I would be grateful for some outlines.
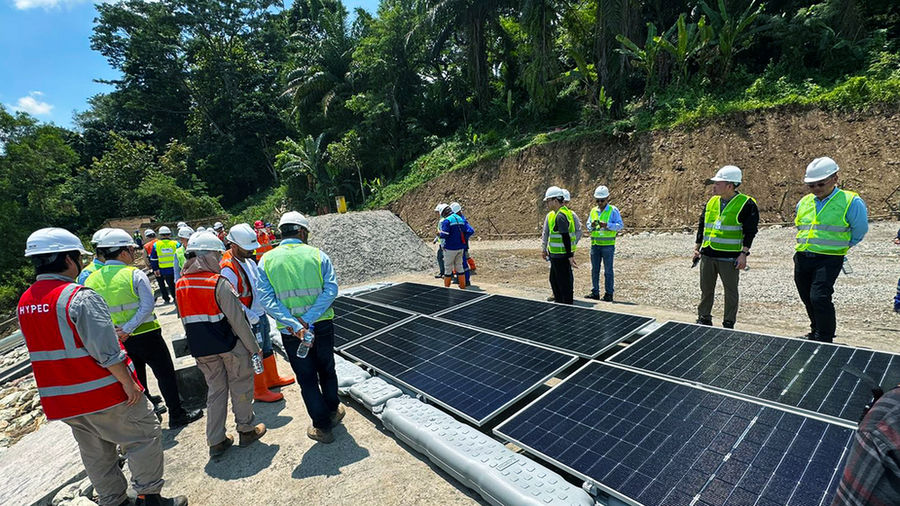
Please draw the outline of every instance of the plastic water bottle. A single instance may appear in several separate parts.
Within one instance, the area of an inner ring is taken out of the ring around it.
[[[251,362],[253,367],[254,373],[258,375],[263,373],[264,369],[262,360],[259,354],[255,353],[251,355]]]
[[[312,345],[314,339],[313,326],[311,323],[304,336],[304,338],[297,350],[296,355],[299,358],[305,358],[308,354],[310,348],[304,344]]]
[[[843,273],[848,275],[853,273],[853,270],[850,264],[850,263],[846,257],[843,258],[843,262],[842,269]]]

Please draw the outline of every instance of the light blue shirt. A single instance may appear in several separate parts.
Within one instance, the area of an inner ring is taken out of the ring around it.
[[[617,207],[607,203],[607,207],[611,207],[611,211],[606,227],[607,230],[619,232],[624,228],[624,224],[621,217],[620,212]],[[599,209],[598,215],[602,215],[603,212],[605,212],[606,208],[605,206],[603,209]],[[589,222],[587,229],[590,230]]]
[[[149,278],[142,270],[136,268],[133,272],[133,283],[135,291],[139,298],[139,306],[136,312],[131,319],[120,326],[123,332],[130,334],[142,323],[153,320],[152,315],[155,303],[155,299]],[[123,262],[115,260],[108,260],[105,265],[125,265]]]
[[[868,231],[868,227],[867,209],[863,200],[857,195],[852,200],[847,211],[846,218],[851,230],[851,234],[850,247],[854,246],[862,240]],[[814,197],[814,201],[817,213],[821,211],[825,204],[838,192],[837,185],[832,192],[823,200]],[[794,211],[799,211],[799,201]]]
[[[268,278],[265,269],[266,256],[263,256],[258,265],[259,278],[256,293],[267,313],[279,322],[295,330],[299,330],[303,325],[290,312],[288,308],[277,298],[275,290]],[[334,270],[330,259],[324,252],[320,252],[321,256],[321,272],[323,280],[323,290],[311,307],[301,317],[306,323],[311,324],[321,317],[332,304],[338,293],[338,286]],[[299,238],[288,238],[281,241],[280,245],[291,244],[304,244]]]
[[[79,274],[76,279],[76,283],[83,285],[85,281],[91,274],[104,265],[104,263],[94,258],[93,263],[95,267],[95,271],[88,271],[83,269]]]

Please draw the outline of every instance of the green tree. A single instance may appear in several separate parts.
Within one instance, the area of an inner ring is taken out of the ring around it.
[[[766,4],[757,4],[756,0],[751,0],[743,12],[736,16],[728,11],[724,0],[718,0],[718,10],[712,9],[705,0],[701,0],[700,5],[708,17],[715,34],[714,39],[710,42],[717,49],[718,72],[716,76],[720,81],[726,80],[733,67],[735,56],[741,51],[749,46],[756,34],[768,28],[766,25],[753,25],[764,10]]]

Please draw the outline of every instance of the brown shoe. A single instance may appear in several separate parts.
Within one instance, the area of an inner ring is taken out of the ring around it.
[[[334,437],[332,431],[326,431],[316,428],[313,426],[309,426],[307,432],[307,436],[311,439],[323,443],[328,444],[334,442]]]
[[[330,421],[331,419],[331,426],[334,427],[338,425],[342,420],[345,417],[346,411],[343,405],[339,403],[337,410],[331,414]]]
[[[210,457],[217,457],[222,455],[226,450],[232,446],[234,442],[234,438],[232,436],[228,435],[225,440],[217,444],[213,445],[209,447],[209,453]]]
[[[258,423],[252,431],[242,432],[239,431],[239,447],[245,447],[251,444],[261,438],[267,431],[266,426],[262,423]]]

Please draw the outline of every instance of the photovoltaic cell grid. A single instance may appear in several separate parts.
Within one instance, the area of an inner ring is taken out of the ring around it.
[[[455,412],[480,426],[503,409],[542,384],[576,359],[572,356],[427,317],[419,317],[343,350],[345,354],[364,363]]]
[[[845,427],[601,363],[593,361],[493,430],[496,434],[600,486],[622,498],[648,505],[811,505],[830,504],[840,478],[843,462],[854,431]]]
[[[867,402],[871,399],[871,388],[855,376],[841,369],[849,364],[864,372],[883,385],[893,386],[900,382],[900,356],[887,353],[815,342],[673,322],[668,322],[612,357],[609,361],[746,395],[830,416],[857,423]]]
[[[450,289],[440,286],[427,285],[415,283],[401,283],[355,296],[361,299],[368,300],[423,314],[432,314],[486,295],[482,292],[475,292],[456,289]]]
[[[332,307],[335,313],[334,321],[335,333],[335,348],[339,349],[366,337],[389,326],[414,315],[411,313],[344,296],[339,296],[334,300]]]
[[[549,303],[499,295],[493,295],[468,305],[440,314],[440,318],[479,327],[573,353],[583,357],[593,358],[630,336],[633,332],[652,322],[653,318],[602,311],[574,306]]]

